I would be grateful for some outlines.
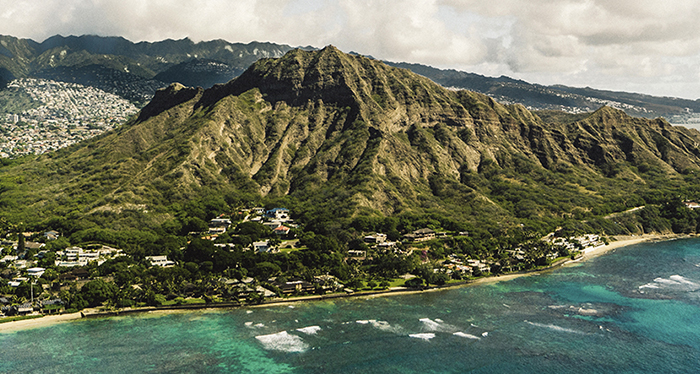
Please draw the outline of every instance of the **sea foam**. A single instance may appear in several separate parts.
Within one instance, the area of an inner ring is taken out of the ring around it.
[[[380,330],[389,332],[398,333],[402,333],[403,329],[399,326],[393,326],[387,322],[385,321],[378,321],[372,320],[370,322],[373,327]]]
[[[421,339],[427,341],[428,341],[436,336],[435,335],[434,333],[419,333],[415,334],[409,334],[409,337],[414,338]]]
[[[447,332],[455,332],[459,330],[458,328],[452,325],[443,323],[441,319],[432,320],[429,318],[422,318],[418,320],[423,324],[423,329],[430,331]]]
[[[694,282],[682,276],[678,275],[673,275],[668,278],[660,278],[662,277],[655,278],[653,282],[640,286],[639,285],[639,289],[666,289],[680,291],[686,291],[691,292],[700,289],[700,284]]]
[[[402,333],[402,328],[399,326],[393,326],[385,321],[380,321],[372,319],[373,320],[357,320],[355,323],[365,325],[370,325],[375,328],[380,330],[385,331],[396,333]]]
[[[477,336],[470,334],[462,332],[454,332],[453,335],[465,338],[477,340],[480,340],[481,338]]]
[[[551,324],[543,324],[534,322],[526,321],[525,322],[533,326],[544,328],[546,328],[554,331],[570,333],[583,335],[587,335],[587,333],[580,331],[572,329],[566,328]]]
[[[289,334],[285,331],[273,334],[256,336],[255,338],[262,343],[265,350],[273,350],[285,352],[305,352],[310,347],[298,336]]]
[[[314,335],[319,331],[322,329],[318,326],[308,326],[310,327],[300,328],[296,330],[303,333],[304,333],[308,335]]]

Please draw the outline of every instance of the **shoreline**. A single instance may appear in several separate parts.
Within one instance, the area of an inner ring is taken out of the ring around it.
[[[195,310],[234,308],[254,308],[280,306],[312,301],[320,301],[344,298],[369,298],[405,295],[439,291],[478,285],[492,284],[505,281],[509,281],[521,277],[535,275],[561,267],[568,266],[573,266],[608,253],[617,249],[649,241],[665,241],[689,237],[688,235],[670,235],[650,234],[637,236],[617,236],[616,240],[606,245],[586,249],[580,257],[574,260],[561,260],[544,269],[484,277],[474,280],[417,290],[403,288],[375,291],[359,292],[350,294],[315,295],[290,299],[277,299],[259,304],[248,305],[235,303],[201,304],[186,306],[158,307],[152,307],[114,311],[99,311],[95,309],[86,309],[80,312],[68,314],[50,315],[38,318],[0,323],[0,333],[7,333],[21,330],[45,327],[56,324],[88,318],[97,318],[142,313],[162,313],[185,312]]]

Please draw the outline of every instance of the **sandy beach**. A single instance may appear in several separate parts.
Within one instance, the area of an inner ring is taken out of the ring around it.
[[[0,333],[6,332],[10,332],[27,329],[49,326],[58,323],[80,319],[82,319],[81,312],[67,314],[44,316],[45,317],[24,320],[0,323]]]
[[[620,248],[649,241],[669,240],[681,237],[676,235],[653,235],[630,236],[618,237],[607,245],[591,248],[584,250],[583,256],[575,260],[564,261],[544,270],[501,275],[482,278],[466,283],[451,286],[421,290],[413,290],[405,289],[365,294],[361,293],[346,295],[337,295],[329,297],[313,296],[283,300],[273,300],[268,303],[253,305],[249,307],[267,307],[279,305],[291,305],[299,302],[325,300],[337,298],[359,297],[368,298],[412,294],[416,293],[438,291],[452,288],[494,283],[508,281],[520,277],[533,275],[562,266],[570,266],[599,256]],[[87,309],[82,312],[58,315],[53,315],[32,319],[0,323],[0,333],[12,332],[20,330],[44,327],[55,324],[81,319],[85,315],[100,315],[96,309]],[[144,313],[155,312],[172,313],[180,310],[171,310],[145,309]],[[208,309],[213,307],[203,305],[203,309]]]

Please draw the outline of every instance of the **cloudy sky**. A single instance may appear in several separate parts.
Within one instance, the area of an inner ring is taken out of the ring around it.
[[[222,39],[232,42],[268,41],[296,46],[323,46],[332,44],[347,52],[352,51],[387,60],[413,62],[495,76],[505,75],[543,84],[563,84],[696,99],[700,98],[700,32],[696,32],[700,11],[699,0],[386,0],[0,0],[0,33],[40,41],[55,34],[68,35],[96,34],[106,36],[123,36],[132,41],[153,41],[188,37],[195,41]]]

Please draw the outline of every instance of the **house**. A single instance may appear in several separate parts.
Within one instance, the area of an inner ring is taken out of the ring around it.
[[[27,303],[20,305],[16,306],[17,308],[16,314],[23,315],[29,314],[33,312],[33,307],[31,303]]]
[[[285,221],[289,219],[289,210],[285,208],[274,208],[266,212],[266,216],[272,219],[277,220],[285,220]]]
[[[264,297],[269,298],[277,296],[275,293],[259,285],[255,287],[255,291],[264,295]]]
[[[428,240],[432,239],[436,237],[436,232],[428,228],[424,228],[413,231],[413,234],[416,235],[417,240],[422,241]]]
[[[254,251],[260,253],[267,252],[271,252],[273,251],[273,247],[269,245],[269,241],[265,240],[266,241],[260,241],[252,243]]]
[[[0,309],[2,313],[8,316],[19,315],[25,315],[29,314],[33,312],[33,308],[31,303],[27,303],[20,305],[11,305],[13,306],[8,305],[4,306]]]
[[[276,286],[281,290],[283,294],[288,294],[304,292],[315,292],[315,285],[309,282],[302,280],[294,280],[281,283],[277,283]]]
[[[366,257],[366,251],[362,250],[348,250],[348,254],[350,258],[361,259],[365,259]]]
[[[208,234],[213,235],[217,235],[217,236],[225,233],[227,229],[226,227],[209,227]]]
[[[395,247],[397,243],[395,242],[390,241],[388,242],[383,242],[378,244],[377,246],[379,249],[383,249],[387,250]]]
[[[321,275],[319,276],[315,276],[313,282],[317,285],[321,287],[325,292],[331,292],[337,290],[343,289],[343,284],[341,284],[339,280],[335,276],[329,275]]]
[[[0,258],[0,263],[10,263],[16,261],[18,258],[18,256],[5,255],[1,260]]]
[[[58,298],[58,299],[45,300],[41,301],[41,308],[43,313],[59,313],[64,306],[64,303],[62,299]]]
[[[71,262],[76,261],[80,256],[83,252],[83,249],[79,247],[69,247],[61,251],[57,251],[56,253],[58,258],[60,258],[63,260]]]
[[[283,225],[281,225],[279,226],[273,230],[274,233],[279,236],[285,236],[289,234],[290,230],[290,228]]]
[[[151,266],[168,267],[174,266],[175,262],[168,260],[167,256],[146,256],[145,259],[150,262]]]
[[[37,277],[37,278],[42,276],[46,269],[44,268],[38,267],[28,268],[27,271],[28,275],[33,277]]]
[[[25,244],[25,248],[28,249],[39,249],[45,246],[45,244],[44,243],[32,242],[26,242]]]
[[[89,262],[97,261],[98,266],[105,262],[107,259],[124,255],[122,250],[102,245],[100,249],[86,251],[80,247],[71,247],[64,249],[66,250],[56,252],[57,258],[54,265],[61,267],[86,266]]]
[[[55,266],[60,267],[74,267],[83,266],[80,262],[76,261],[57,261],[59,260],[55,261]]]
[[[45,238],[48,240],[55,240],[59,238],[60,236],[61,235],[57,232],[52,230],[44,233]]]
[[[256,207],[252,209],[253,213],[259,215],[263,215],[265,213],[265,209],[262,207]]]
[[[80,269],[74,269],[68,272],[59,275],[59,280],[62,281],[76,281],[82,279],[86,279],[90,276],[87,270],[78,268]]]
[[[273,221],[263,223],[264,226],[269,228],[273,230],[282,225],[282,222],[277,220],[273,220]]]
[[[235,244],[231,243],[215,243],[214,246],[218,248],[226,249],[230,251],[234,250],[235,248]]]
[[[232,223],[230,219],[220,218],[213,218],[209,223],[209,227],[221,227],[228,228]]]
[[[483,273],[490,272],[491,269],[489,265],[483,263],[479,260],[468,259],[467,261],[468,265],[472,267],[473,268],[477,268]]]
[[[387,240],[387,235],[382,233],[375,233],[377,234],[365,236],[363,240],[367,243],[381,243]]]
[[[428,228],[423,228],[414,231],[411,233],[404,235],[404,238],[411,241],[425,241],[433,239],[436,237],[436,232]]]

